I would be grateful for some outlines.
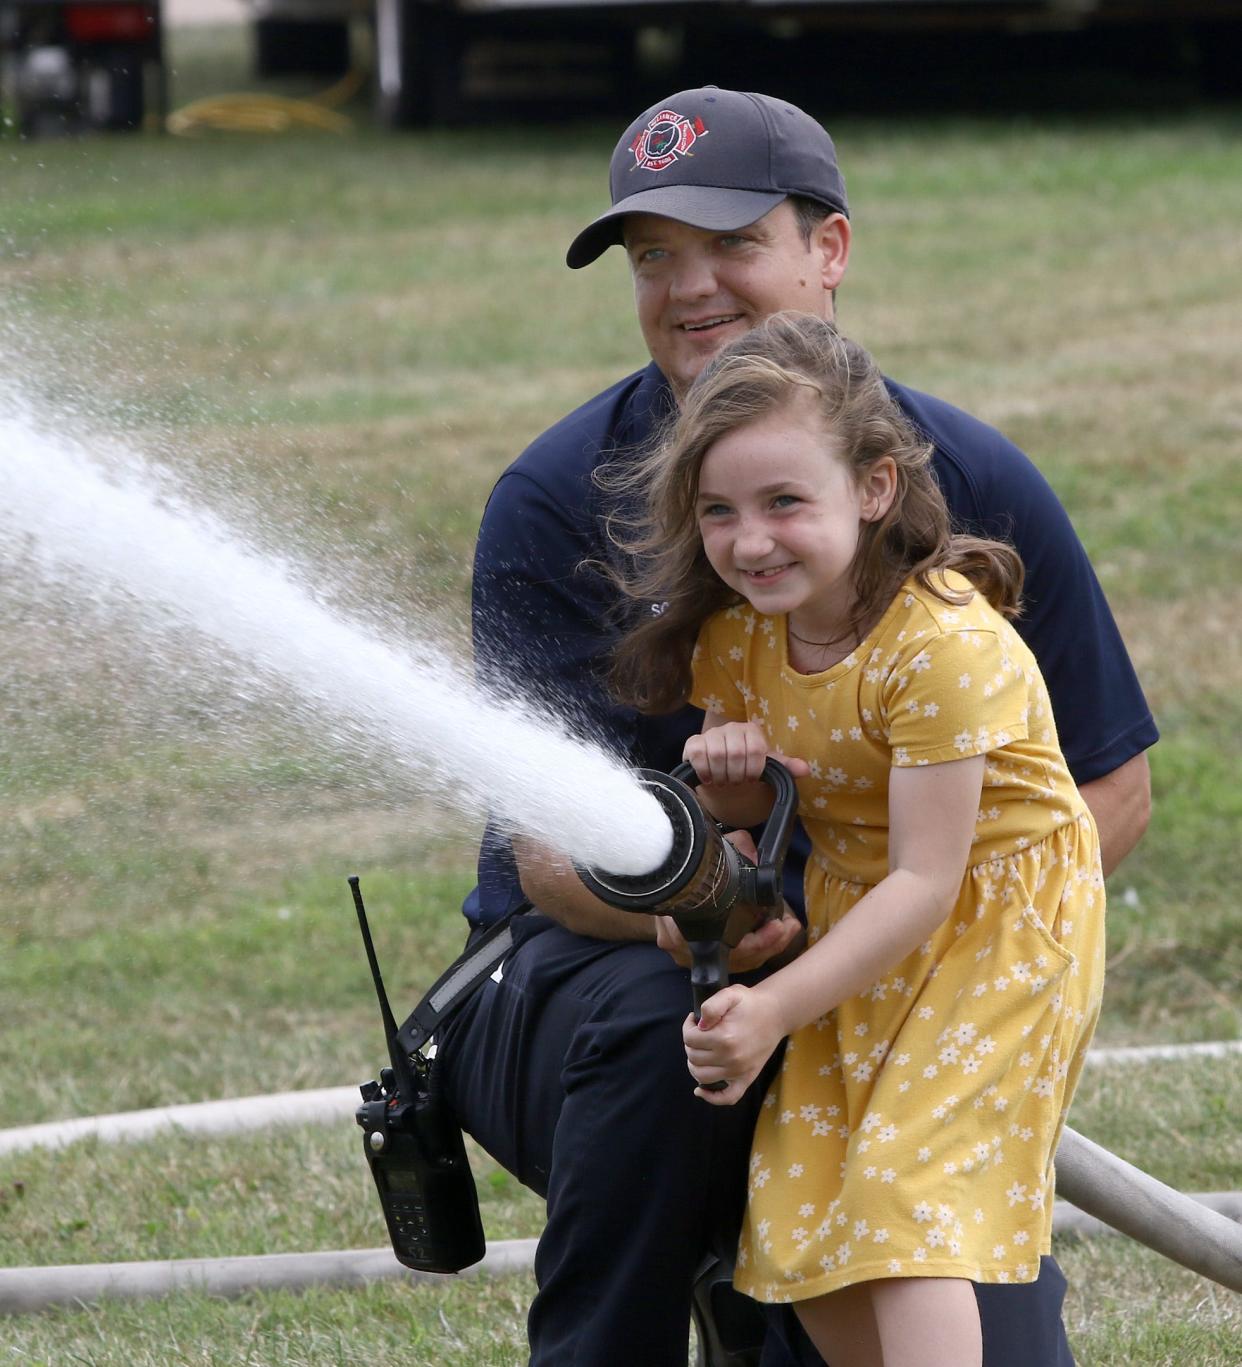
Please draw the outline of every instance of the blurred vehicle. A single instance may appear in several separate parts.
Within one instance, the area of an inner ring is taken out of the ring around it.
[[[1051,74],[1085,46],[1103,67],[1135,77],[1186,73],[1208,94],[1242,95],[1242,0],[724,0],[401,0],[247,0],[255,16],[257,68],[268,75],[297,69],[340,75],[349,65],[351,19],[363,14],[373,31],[375,104],[380,122],[392,127],[454,122],[484,108],[535,112],[545,118],[579,110],[627,112],[673,88],[711,81],[744,89],[772,89],[803,67],[810,101],[861,67],[893,83],[941,62],[957,81],[999,79],[998,73],[971,67],[960,51],[972,41],[1008,35]],[[900,48],[895,67],[887,59]]]
[[[136,129],[161,118],[167,106],[160,0],[0,0],[0,89],[7,118],[25,136],[59,132]]]
[[[370,69],[377,120],[389,129],[458,122],[484,114],[552,120],[579,113],[626,114],[672,89],[712,82],[737,88],[776,90],[813,107],[866,79],[888,91],[918,90],[924,107],[937,107],[937,92],[1004,91],[1011,74],[993,61],[1001,46],[989,39],[1013,38],[1006,55],[1027,82],[1054,89],[1063,71],[1086,55],[1105,82],[1119,74],[1131,81],[1189,79],[1206,95],[1242,96],[1242,0],[671,0],[248,0],[255,72],[262,78],[312,73],[329,79]],[[22,132],[137,128],[167,111],[159,0],[0,0],[0,99]]]

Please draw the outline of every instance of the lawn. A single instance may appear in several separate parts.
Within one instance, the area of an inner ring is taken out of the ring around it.
[[[461,646],[474,527],[491,483],[529,437],[644,357],[618,254],[571,275],[563,247],[603,202],[610,123],[380,136],[361,118],[351,135],[0,142],[0,334],[5,376],[57,424],[134,446],[245,528],[250,540],[307,564],[326,594],[386,632],[414,629]],[[1236,1038],[1242,1031],[1235,840],[1242,821],[1242,597],[1235,574],[1242,428],[1242,143],[1237,109],[1185,107],[1139,115],[829,118],[849,181],[857,242],[839,316],[890,372],[995,422],[1032,454],[1062,495],[1110,596],[1163,732],[1152,758],[1156,811],[1148,838],[1109,884],[1109,979],[1099,1041],[1108,1045]],[[136,624],[11,571],[0,582],[0,880],[0,1125],[369,1078],[383,1043],[344,878],[361,872],[393,998],[410,1004],[455,953],[478,823],[440,794],[360,770],[308,717],[232,693],[210,657],[151,649]],[[3,1265],[375,1246],[384,1236],[352,1126],[7,1157],[0,1162]],[[392,1285],[220,1303],[192,1295],[2,1323],[4,1361],[54,1364],[339,1364],[390,1354],[425,1363],[520,1363],[529,1284],[520,1279],[409,1292]],[[1059,1246],[1073,1288],[1067,1313],[1081,1362],[1230,1364],[1242,1357],[1237,1300],[1117,1239]],[[1070,1123],[1188,1191],[1242,1186],[1242,1065],[1234,1061],[1089,1071]],[[174,33],[179,95],[226,88],[242,77],[237,32]],[[478,1157],[490,1237],[536,1234],[540,1205]],[[22,545],[0,511],[0,550],[16,558]]]

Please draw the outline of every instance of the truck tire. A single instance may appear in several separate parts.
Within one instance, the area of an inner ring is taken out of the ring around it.
[[[1200,87],[1204,95],[1211,99],[1236,99],[1242,86],[1242,20],[1200,24],[1196,33]]]
[[[376,70],[375,102],[377,122],[390,129],[415,127],[454,121],[462,113],[461,62],[464,35],[458,17],[447,9],[418,0],[375,0],[375,36]]]
[[[348,22],[341,20],[296,20],[265,18],[256,20],[253,26],[254,68],[257,77],[268,77],[304,74],[338,77],[346,73],[350,66],[350,39]]]
[[[92,54],[81,69],[82,112],[84,121],[90,128],[111,131],[127,131],[142,128],[145,111],[145,52],[140,48],[115,47]]]

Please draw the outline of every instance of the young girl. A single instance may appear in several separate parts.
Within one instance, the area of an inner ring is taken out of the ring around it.
[[[1022,565],[1007,545],[952,535],[925,444],[896,409],[870,356],[818,318],[780,313],[725,350],[692,389],[670,434],[634,480],[650,492],[634,595],[668,605],[623,639],[614,676],[625,699],[654,712],[692,700],[706,711],[703,733],[686,744],[704,805],[730,826],[762,821],[771,800],[759,778],[766,754],[784,757],[799,780],[802,819],[813,843],[805,880],[809,948],[756,987],[728,986],[684,1030],[690,1070],[709,1104],[736,1103],[784,1036],[789,1044],[756,1128],[735,1284],[763,1302],[793,1301],[817,1348],[830,1363],[962,1367],[982,1360],[973,1282],[1032,1282],[1050,1242],[1055,1148],[1098,1010],[1102,974],[1104,895],[1095,827],[1060,754],[1047,694],[1032,654],[1005,618],[1017,614]]]

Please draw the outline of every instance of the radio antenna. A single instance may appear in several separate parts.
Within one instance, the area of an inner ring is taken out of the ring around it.
[[[348,879],[381,1013],[390,1060],[400,1094],[407,1100],[412,1099],[416,1093],[408,1056],[398,1043],[398,1028],[389,1003],[370,932],[358,876],[352,874]]]

